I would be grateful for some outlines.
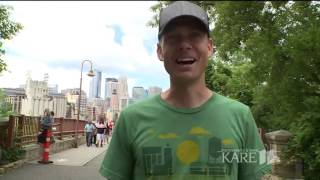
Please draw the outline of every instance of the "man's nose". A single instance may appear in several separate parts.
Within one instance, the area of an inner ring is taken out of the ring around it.
[[[182,37],[184,38],[181,38],[181,42],[179,44],[179,49],[183,50],[184,49],[191,49],[192,48],[192,44],[190,40],[186,37]]]

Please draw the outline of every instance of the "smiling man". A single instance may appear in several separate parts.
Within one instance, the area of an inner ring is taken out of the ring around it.
[[[214,52],[213,43],[209,36],[209,26],[207,13],[200,7],[189,2],[179,1],[171,4],[160,12],[160,16],[157,53],[170,77],[170,89],[158,95],[130,106],[122,111],[116,126],[112,140],[100,169],[100,173],[107,178],[112,180],[125,179],[179,179],[183,180],[194,179],[244,180],[257,179],[270,170],[270,166],[264,161],[264,147],[259,136],[258,131],[250,110],[247,106],[241,103],[227,98],[208,89],[205,83],[205,71],[209,58]]]

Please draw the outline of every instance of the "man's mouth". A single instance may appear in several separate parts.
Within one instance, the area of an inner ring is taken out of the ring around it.
[[[176,63],[182,65],[188,65],[193,64],[196,60],[193,58],[178,58],[177,60],[176,58]]]

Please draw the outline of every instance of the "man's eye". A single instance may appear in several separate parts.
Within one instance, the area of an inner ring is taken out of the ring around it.
[[[197,32],[192,32],[194,33],[190,33],[192,34],[190,35],[192,39],[196,39],[201,38],[201,33]]]
[[[167,37],[170,39],[178,39],[179,37],[179,35],[175,34],[173,34]]]
[[[178,36],[168,36],[167,41],[170,43],[178,42],[181,38]]]

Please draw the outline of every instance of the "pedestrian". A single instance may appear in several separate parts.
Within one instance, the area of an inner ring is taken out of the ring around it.
[[[109,136],[113,135],[112,134],[112,131],[114,127],[114,122],[115,121],[111,120],[108,122],[109,132]]]
[[[158,59],[163,62],[164,66],[170,77],[170,85],[169,89],[155,96],[131,105],[122,111],[116,124],[109,147],[100,168],[100,174],[109,179],[182,179],[186,180],[191,179],[248,180],[257,179],[270,170],[270,166],[265,161],[259,161],[259,154],[264,152],[264,147],[258,133],[257,128],[249,107],[239,102],[230,99],[208,89],[205,82],[205,72],[208,60],[214,54],[214,46],[211,38],[207,13],[200,7],[190,2],[182,1],[177,1],[172,3],[160,12],[157,51]]]
[[[55,140],[53,132],[51,136],[50,138],[50,142],[51,144],[55,143]],[[52,118],[52,122],[53,124],[54,122],[54,111],[50,111],[50,117]],[[51,128],[52,130],[53,131],[55,130],[53,129],[55,128]],[[53,127],[53,125],[52,123],[52,127]]]
[[[111,138],[113,125],[113,121],[111,118],[107,123],[106,136],[106,140],[109,145],[109,139]]]
[[[45,109],[44,112],[44,114],[40,121],[40,130],[41,132],[39,136],[38,137],[38,142],[40,143],[41,149],[41,156],[43,155],[44,151],[44,144],[46,140],[48,132],[52,130],[52,126],[54,122],[53,118],[49,110],[50,109]],[[43,160],[37,162],[41,163],[43,162]],[[50,136],[50,140],[52,143],[51,137],[53,136]],[[48,161],[51,162],[53,161]]]
[[[92,144],[93,130],[94,132],[95,127],[91,120],[87,120],[87,122],[84,128],[84,130],[86,134],[86,141],[87,147],[90,147]]]
[[[54,122],[53,118],[54,114],[54,112],[52,117],[52,112],[49,111],[49,109],[45,109],[44,112],[44,114],[40,121],[41,131],[51,130],[52,128],[53,122]]]
[[[105,142],[102,144],[106,145],[104,144],[109,143],[108,136],[109,136],[109,132],[110,130],[108,125],[109,123],[108,124],[109,120],[107,120],[105,126],[106,124],[105,135],[104,133],[104,138],[103,142]]]
[[[97,137],[97,132],[96,123],[93,123],[94,127],[92,139],[92,144],[95,144],[97,147],[96,135]]]
[[[96,142],[97,140],[96,145],[98,147],[103,147],[104,136],[105,134],[106,129],[105,120],[104,116],[100,115],[102,116],[99,116],[98,121],[96,124],[97,133],[96,138]]]

